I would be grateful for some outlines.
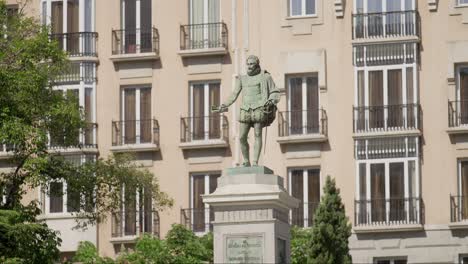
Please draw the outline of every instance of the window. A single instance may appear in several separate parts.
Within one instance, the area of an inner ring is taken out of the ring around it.
[[[58,42],[61,47],[68,52],[70,56],[81,55],[90,55],[96,53],[96,40],[97,34],[94,34],[94,4],[95,0],[42,0],[42,5],[41,18],[42,24],[51,26],[51,37]],[[83,6],[79,6],[81,2]]]
[[[147,52],[151,52],[153,48],[152,45],[152,0],[121,0],[121,23],[124,35],[123,36],[123,44],[125,48],[125,53]]]
[[[56,181],[49,184],[49,192],[45,199],[45,208],[44,212],[47,214],[62,213],[68,213],[79,212],[81,203],[86,202],[87,204],[87,208],[91,208],[92,204],[89,198],[92,197],[92,194],[81,194],[78,192],[73,190],[66,182],[60,181]],[[71,162],[72,164],[79,165],[91,161],[95,160],[95,156],[91,155],[71,155],[65,157],[67,161]]]
[[[314,213],[320,201],[320,169],[289,169],[289,194],[301,201],[298,209],[293,209],[291,212],[292,224],[303,227],[308,227],[312,226]]]
[[[290,13],[289,11],[289,16],[293,17],[298,16],[307,16],[316,15],[316,1],[318,0],[289,0],[289,7]]]
[[[464,220],[468,219],[468,160],[460,160],[458,163],[458,170],[459,174],[458,181],[458,198],[456,202],[459,204],[457,212],[456,211],[459,220]]]
[[[356,131],[398,130],[412,128],[418,128],[418,123],[419,107],[417,97],[417,92],[416,63],[411,64],[401,64],[381,66],[356,67],[356,97],[355,101],[356,105],[354,113]]]
[[[468,0],[458,0],[458,5],[461,6],[468,5]]]
[[[189,127],[192,140],[200,140],[219,139],[221,136],[221,117],[219,113],[212,113],[210,109],[212,105],[220,105],[220,81],[213,81],[211,82],[199,82],[190,84],[190,100]]]
[[[407,264],[407,259],[405,258],[388,258],[380,259],[381,258],[374,260],[374,263],[377,264]]]
[[[191,177],[190,200],[190,212],[187,213],[191,215],[190,216],[192,229],[195,232],[208,232],[210,227],[210,221],[214,220],[214,214],[209,209],[209,205],[203,203],[202,195],[211,193],[215,191],[217,187],[217,180],[221,175],[218,173],[212,173],[210,174],[192,174]]]
[[[419,187],[419,162],[417,156],[413,155],[413,146],[409,138],[397,138],[389,140],[380,139],[357,141],[355,146],[368,154],[364,160],[358,160],[362,156],[358,154],[357,169],[357,199],[355,208],[357,217],[357,225],[364,224],[372,225],[387,224],[419,223],[420,219],[419,214],[420,208]],[[417,145],[417,138],[411,138],[415,140]],[[374,153],[380,153],[380,157]]]
[[[152,196],[150,189],[142,188],[137,188],[134,186],[125,186],[122,191],[121,211],[112,214],[112,237],[122,237],[129,236],[131,237],[139,235],[142,233],[151,233],[149,234],[159,235],[159,218],[157,212],[153,209]]]
[[[152,135],[151,98],[151,88],[147,87],[139,87],[133,88],[126,88],[122,89],[122,105],[121,103],[122,119],[121,127],[123,144],[136,144],[151,143]]]
[[[289,135],[320,133],[320,118],[321,113],[319,103],[319,96],[318,79],[317,75],[305,75],[303,76],[291,76],[287,78],[288,88],[287,92],[288,94],[288,112],[286,117],[289,121]]]
[[[462,255],[460,255],[460,264],[468,264],[468,255],[464,254]]]
[[[354,13],[375,13],[392,12],[410,10],[415,10],[415,5],[414,0],[355,0],[355,8]],[[459,0],[462,1],[468,1],[466,0]]]
[[[190,0],[190,12],[189,10],[190,18],[190,49],[196,49],[220,47],[222,39],[220,38],[222,27],[220,21],[220,0]]]
[[[457,74],[456,80],[457,86],[457,103],[455,107],[457,108],[459,115],[458,115],[460,120],[457,120],[460,125],[468,125],[468,66],[464,65],[462,66],[457,66],[456,70]]]
[[[51,131],[50,136],[50,145],[49,147],[53,148],[57,147],[82,146],[96,146],[96,134],[95,127],[91,125],[94,121],[94,91],[93,87],[88,86],[76,85],[70,85],[68,86],[61,86],[53,88],[58,92],[63,92],[67,96],[72,96],[76,101],[76,106],[82,108],[84,111],[84,117],[85,121],[90,125],[82,131],[77,131],[73,135],[73,140],[69,140],[64,137],[64,133],[61,131]],[[73,144],[66,144],[71,142]]]

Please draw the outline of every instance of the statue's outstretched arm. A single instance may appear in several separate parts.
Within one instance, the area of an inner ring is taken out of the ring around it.
[[[235,84],[235,89],[225,102],[219,106],[212,106],[212,111],[217,112],[223,112],[227,111],[227,108],[235,102],[239,95],[242,89],[241,83],[239,78],[237,78]]]

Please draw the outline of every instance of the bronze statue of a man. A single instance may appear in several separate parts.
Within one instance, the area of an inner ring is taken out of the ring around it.
[[[280,95],[271,76],[267,71],[261,70],[258,57],[252,55],[247,58],[247,75],[243,75],[237,78],[235,89],[227,101],[219,106],[213,106],[212,109],[215,112],[225,112],[229,106],[235,102],[241,92],[242,94],[242,102],[239,111],[240,133],[240,141],[241,151],[244,159],[243,166],[251,166],[250,161],[249,153],[248,134],[252,126],[254,128],[255,138],[253,165],[257,166],[262,147],[262,131],[263,127],[269,126],[275,118],[277,108],[276,106],[280,99]]]

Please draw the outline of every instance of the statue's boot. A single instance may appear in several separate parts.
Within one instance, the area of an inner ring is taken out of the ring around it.
[[[250,167],[251,165],[249,161],[244,161],[242,165],[244,167]]]

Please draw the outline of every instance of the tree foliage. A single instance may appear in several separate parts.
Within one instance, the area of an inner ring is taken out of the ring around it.
[[[22,204],[23,197],[26,192],[39,189],[48,194],[51,182],[66,182],[68,186],[67,191],[71,190],[79,195],[76,214],[80,227],[102,221],[110,214],[120,209],[122,198],[122,188],[132,188],[136,191],[145,189],[145,193],[149,193],[155,207],[159,210],[172,205],[173,201],[165,193],[160,190],[158,181],[151,173],[135,164],[129,156],[113,156],[91,160],[83,164],[75,164],[62,153],[50,149],[50,138],[58,139],[62,148],[70,146],[81,147],[76,145],[78,133],[86,127],[83,109],[79,107],[77,97],[72,93],[64,93],[57,89],[57,77],[67,71],[70,65],[66,55],[56,42],[49,38],[49,28],[40,24],[35,18],[27,17],[24,12],[27,3],[20,3],[18,13],[9,12],[4,0],[0,1],[0,146],[8,145],[10,157],[7,162],[2,160],[0,175],[0,194],[4,195],[5,199],[0,199],[0,223],[4,232],[0,232],[0,258],[5,258],[4,262],[21,261],[27,256],[31,256],[26,263],[49,263],[56,258],[60,241],[56,233],[48,229],[45,223],[36,220],[40,207],[34,202],[27,209]],[[80,202],[81,196],[85,202]]]
[[[349,253],[348,240],[351,235],[351,226],[345,213],[345,208],[342,202],[339,189],[336,186],[336,182],[328,176],[323,191],[324,194],[314,216],[314,223],[311,230],[307,257],[307,262],[312,263],[328,264],[339,263],[351,263],[351,257]]]
[[[125,264],[151,264],[162,263],[175,264],[212,263],[213,259],[213,237],[211,233],[207,234],[202,237],[198,237],[191,231],[181,225],[175,224],[166,236],[164,241],[150,235],[144,235],[136,241],[135,250],[121,253],[119,257],[114,261],[108,258],[99,257],[96,249],[94,245],[88,242],[82,242],[73,261],[81,262],[85,264],[108,264],[112,263]]]

